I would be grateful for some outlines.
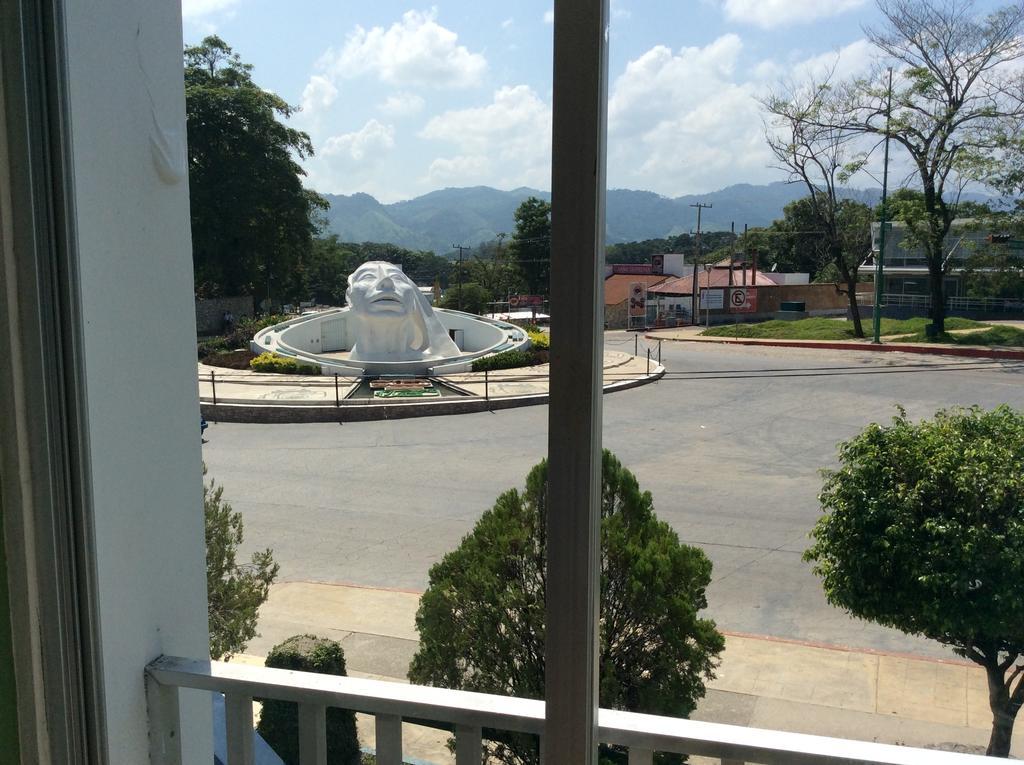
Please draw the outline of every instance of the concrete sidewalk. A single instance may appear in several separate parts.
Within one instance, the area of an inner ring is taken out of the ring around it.
[[[897,352],[968,357],[1024,360],[1024,349],[1011,347],[958,345],[942,343],[918,343],[901,341],[901,336],[882,337],[878,346],[869,339],[831,340],[811,340],[776,338],[756,338],[717,336],[702,336],[704,326],[689,326],[683,327],[647,330],[644,335],[645,339],[655,341],[695,342],[740,345],[757,345],[775,347],[808,348],[878,352]],[[1024,329],[1024,322],[991,322],[995,325],[1003,324]]]
[[[955,745],[983,753],[991,723],[984,672],[974,664],[728,633],[720,667],[693,717],[700,720],[915,746],[951,748]],[[273,645],[295,634],[312,633],[342,642],[351,674],[405,682],[405,674],[418,642],[414,619],[420,596],[416,592],[324,583],[286,582],[275,585],[260,615],[259,636],[249,644],[249,654],[233,660],[259,663]],[[408,724],[405,729],[405,745],[411,759],[425,763],[453,763],[453,758],[445,746],[446,734]],[[373,720],[360,720],[360,739],[363,746],[373,747]],[[1024,736],[1016,736],[1013,755],[1024,756]],[[690,758],[695,765],[705,761],[701,758]]]
[[[198,363],[198,380],[200,400],[205,403],[214,401],[230,404],[333,405],[337,399],[343,400],[359,385],[360,379],[317,375],[308,376],[271,374],[209,366]],[[438,378],[463,390],[471,397],[528,397],[548,394],[549,364],[535,366],[489,372],[469,372],[450,375]],[[604,382],[606,391],[654,380],[661,368],[656,360],[623,352],[605,350],[603,357]]]

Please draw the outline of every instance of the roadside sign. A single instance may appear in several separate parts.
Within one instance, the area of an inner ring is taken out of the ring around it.
[[[705,289],[700,292],[700,310],[722,310],[725,306],[725,289]]]
[[[730,312],[739,313],[747,313],[756,312],[757,308],[757,292],[756,288],[750,287],[742,287],[729,289],[729,308]]]
[[[629,316],[646,316],[646,285],[641,282],[635,282],[630,284],[629,311]]]

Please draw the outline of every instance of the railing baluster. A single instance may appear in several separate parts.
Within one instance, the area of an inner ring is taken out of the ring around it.
[[[630,747],[628,753],[628,765],[653,765],[653,751],[636,747]]]
[[[225,698],[227,745],[227,765],[253,765],[254,758],[253,735],[253,721],[252,698],[246,694],[226,693]]]
[[[375,719],[376,753],[377,765],[402,765],[402,722],[400,716],[378,714]]]
[[[146,691],[149,725],[150,761],[152,765],[181,765],[182,761],[180,716],[179,709],[179,690],[177,686],[163,685],[151,677],[146,677]]]
[[[455,728],[456,742],[456,765],[480,765],[482,761],[482,727],[457,724]]]
[[[299,724],[299,749],[300,765],[326,765],[327,761],[326,736],[326,707],[320,704],[310,703],[300,703],[298,712]]]

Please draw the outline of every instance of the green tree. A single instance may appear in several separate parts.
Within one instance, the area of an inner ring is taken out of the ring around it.
[[[338,642],[308,634],[294,636],[273,647],[265,660],[265,667],[342,676],[347,675],[344,651]],[[272,699],[264,699],[257,731],[287,765],[300,765],[299,753],[298,708],[297,703]],[[353,711],[331,707],[326,712],[327,746],[327,762],[331,765],[359,765],[361,758],[354,715]]]
[[[504,234],[499,234],[496,240],[480,244],[472,253],[472,258],[464,263],[465,274],[464,278],[479,284],[497,300],[503,300],[514,294],[519,294],[526,290],[527,286],[522,274],[507,247],[503,246]]]
[[[454,285],[448,289],[440,303],[439,307],[463,311],[475,314],[482,314],[491,312],[489,304],[493,299],[491,293],[481,285],[473,282],[468,282],[461,285]]]
[[[1024,237],[1024,221],[1019,204],[1016,211],[991,212],[975,216],[976,230],[1002,235],[1016,241],[981,243],[975,245],[963,264],[962,274],[966,296],[976,298],[1000,298],[1024,301],[1024,250],[1019,249],[1018,244]]]
[[[813,545],[804,553],[822,580],[827,600],[857,617],[939,641],[985,668],[994,723],[987,754],[1008,757],[1014,721],[1024,699],[1024,474],[1024,415],[1003,405],[989,412],[978,409],[939,411],[933,420],[911,423],[902,410],[889,426],[873,424],[839,448],[839,470],[827,471],[820,499],[824,513],[812,531]]]
[[[337,235],[333,234],[327,237],[314,238],[305,274],[307,292],[318,304],[342,306],[345,302],[348,276],[363,262],[357,252],[339,241]]]
[[[514,213],[516,225],[510,245],[510,251],[524,277],[531,294],[548,295],[550,278],[550,246],[551,226],[550,217],[551,207],[549,203],[535,197],[530,197],[521,203]]]
[[[699,548],[681,544],[675,531],[655,516],[651,494],[640,490],[635,477],[607,450],[602,462],[600,697],[601,707],[686,717],[705,693],[705,681],[711,678],[724,642],[713,621],[697,615],[707,606],[705,592],[711,576],[711,563]],[[411,682],[535,699],[544,697],[544,624],[546,563],[547,461],[530,470],[524,491],[505,491],[455,550],[432,567],[416,618],[421,643],[408,672]],[[490,750],[500,761],[520,764],[540,762],[535,739],[490,730]],[[623,763],[623,754],[606,748],[603,755]],[[676,756],[662,755],[658,762],[679,762]]]
[[[251,79],[251,65],[244,63],[220,37],[208,36],[199,45],[186,47],[184,52],[190,198],[195,278],[199,292],[230,294],[251,293],[261,297],[273,287],[275,297],[287,299],[302,297],[302,267],[310,254],[318,210],[326,209],[326,201],[301,185],[305,173],[297,161],[314,153],[309,136],[280,122],[295,110],[278,96],[257,86]]]
[[[921,214],[906,225],[924,248],[928,264],[932,319],[942,333],[946,314],[944,278],[949,268],[943,242],[957,214],[956,202],[966,182],[992,177],[993,157],[1019,137],[1024,110],[1018,68],[1012,64],[1024,55],[1024,4],[1015,3],[975,18],[970,0],[952,0],[938,4],[924,0],[878,0],[884,27],[865,30],[868,38],[885,58],[898,65],[890,90],[886,73],[880,66],[870,77],[841,85],[837,90],[839,107],[818,123],[827,127],[839,127],[850,135],[890,136],[892,141],[907,154],[922,198]]]
[[[266,600],[279,569],[269,548],[253,554],[249,563],[239,564],[235,555],[243,540],[243,519],[222,497],[223,489],[212,480],[203,484],[207,570],[208,612],[211,659],[229,658],[233,654],[243,650],[250,639],[255,636],[259,608]]]

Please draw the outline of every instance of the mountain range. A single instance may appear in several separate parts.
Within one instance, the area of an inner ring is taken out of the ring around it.
[[[523,187],[508,191],[480,186],[437,190],[413,199],[384,205],[369,194],[324,195],[329,202],[328,232],[337,234],[342,241],[389,243],[415,250],[430,250],[441,255],[452,255],[454,245],[472,246],[494,239],[499,232],[512,233],[515,227],[514,211],[521,202],[532,195],[548,201],[551,193]],[[701,210],[701,230],[727,230],[734,224],[738,232],[746,225],[753,227],[766,226],[783,215],[783,206],[806,195],[803,185],[779,182],[766,185],[737,184],[710,193],[669,198],[649,191],[614,189],[607,192],[606,239],[608,244],[667,237],[690,231],[696,228],[697,210],[692,206],[700,202],[711,206]],[[874,206],[880,199],[880,189],[845,189],[842,195]]]

